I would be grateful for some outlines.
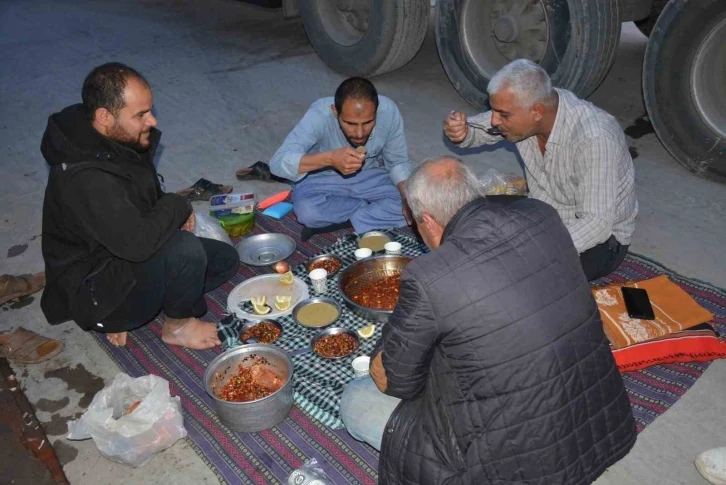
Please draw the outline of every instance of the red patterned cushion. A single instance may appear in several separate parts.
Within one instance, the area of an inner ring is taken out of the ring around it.
[[[658,364],[681,362],[704,362],[726,357],[726,342],[720,339],[718,335],[709,324],[702,324],[687,330],[671,334],[661,339],[635,344],[621,349],[613,350],[613,354],[617,365],[621,372],[630,372],[640,370]]]

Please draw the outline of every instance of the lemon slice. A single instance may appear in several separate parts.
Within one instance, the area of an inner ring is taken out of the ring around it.
[[[291,285],[293,282],[294,277],[293,276],[293,272],[289,271],[285,273],[280,277],[280,283],[284,285]]]
[[[288,309],[291,305],[292,296],[287,296],[279,295],[275,297],[275,301],[274,305],[276,309],[280,311],[284,311]]]
[[[359,336],[366,339],[372,337],[375,331],[376,327],[374,324],[371,324],[358,330],[357,332]]]
[[[271,308],[265,304],[267,300],[266,296],[260,296],[256,297],[251,297],[250,301],[253,307],[255,314],[261,315],[269,313],[271,310]]]

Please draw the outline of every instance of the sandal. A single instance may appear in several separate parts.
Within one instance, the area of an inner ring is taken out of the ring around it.
[[[45,273],[41,272],[33,275],[27,274],[17,276],[5,274],[0,277],[0,305],[11,300],[35,293],[44,287],[46,283]]]
[[[53,358],[61,352],[64,346],[63,342],[57,340],[44,337],[32,331],[20,327],[11,333],[6,333],[0,334],[0,352],[7,358],[14,361],[27,364],[41,362]]]
[[[285,180],[273,175],[270,170],[269,165],[261,161],[257,161],[250,167],[238,169],[236,172],[236,176],[238,180],[255,180],[268,181],[272,180],[281,181],[285,181]]]
[[[208,201],[213,195],[228,194],[233,190],[233,186],[227,185],[215,184],[203,178],[201,178],[190,187],[175,192],[191,201]]]

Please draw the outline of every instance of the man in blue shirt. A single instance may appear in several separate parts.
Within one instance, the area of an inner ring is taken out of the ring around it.
[[[293,199],[294,211],[300,223],[304,225],[303,241],[315,234],[352,226],[359,233],[380,229],[405,226],[407,222],[404,183],[411,172],[401,115],[395,103],[388,98],[379,95],[371,82],[362,78],[348,78],[337,88],[334,98],[323,98],[313,103],[303,118],[287,137],[270,161],[270,171],[276,176],[294,181]]]

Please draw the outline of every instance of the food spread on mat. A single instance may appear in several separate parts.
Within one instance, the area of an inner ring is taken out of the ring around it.
[[[231,368],[227,369],[224,373],[215,375],[216,382],[211,386],[218,398],[232,402],[244,402],[253,401],[267,396],[279,390],[284,384],[284,378],[271,369],[268,361],[264,358],[253,354],[245,358],[237,367],[237,371],[221,389],[216,393],[217,383],[224,379]],[[253,363],[247,366],[242,364],[251,359]]]
[[[327,335],[321,338],[314,345],[314,351],[321,356],[330,358],[347,356],[358,348],[358,343],[354,337],[345,333],[340,333],[338,334]]]
[[[280,311],[284,311],[288,309],[291,305],[292,297],[288,295],[275,295],[275,301],[274,305],[276,309]]]
[[[251,338],[256,338],[261,343],[269,344],[275,342],[280,336],[282,332],[279,327],[268,321],[263,321],[251,327],[244,332],[241,337],[241,341],[245,342]]]
[[[390,242],[390,238],[384,235],[375,234],[371,235],[366,235],[361,238],[358,244],[359,248],[366,248],[370,249],[375,252],[384,250],[384,247],[387,242]]]
[[[374,324],[370,324],[356,331],[361,338],[367,339],[373,336],[373,335],[375,331],[376,327]]]
[[[321,268],[326,270],[329,275],[334,273],[341,269],[342,265],[341,261],[337,259],[324,259],[311,264],[309,269],[310,271]]]
[[[281,275],[280,278],[280,283],[284,285],[292,285],[294,278],[292,271],[287,271],[287,272]]]
[[[401,275],[399,273],[384,278],[376,282],[364,287],[354,295],[350,297],[355,303],[368,308],[379,310],[390,311],[394,309],[398,300]]]
[[[259,315],[263,315],[268,313],[272,310],[267,304],[267,296],[258,296],[250,298],[250,303],[252,304],[254,313]]]
[[[321,327],[330,324],[338,318],[339,312],[337,308],[331,304],[326,302],[313,302],[301,308],[296,315],[298,322],[304,326],[309,327]]]

